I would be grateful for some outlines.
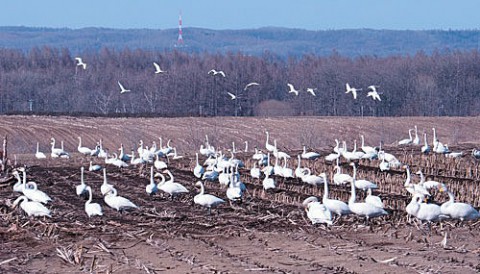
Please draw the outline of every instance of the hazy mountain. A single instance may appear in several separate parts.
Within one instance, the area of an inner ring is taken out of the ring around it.
[[[476,30],[448,31],[432,30],[424,31],[403,31],[362,29],[340,30],[310,31],[306,30],[268,27],[258,29],[236,30],[216,30],[196,28],[184,28],[183,35],[185,46],[176,48],[178,29],[159,30],[147,29],[117,29],[97,28],[67,29],[19,27],[0,27],[0,48],[17,48],[23,50],[28,50],[33,47],[47,46],[61,48],[68,48],[73,54],[89,50],[98,50],[104,47],[121,49],[128,48],[132,49],[139,48],[149,50],[170,50],[175,48],[190,52],[218,52],[223,53],[241,51],[246,54],[260,55],[267,51],[284,57],[289,55],[298,56],[306,54],[329,55],[334,51],[345,56],[375,55],[380,57],[394,55],[401,55],[412,54],[419,51],[430,53],[436,50],[469,50],[478,48],[480,40],[480,31]]]

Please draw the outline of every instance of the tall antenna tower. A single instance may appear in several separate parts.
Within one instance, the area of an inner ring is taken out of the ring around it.
[[[178,27],[179,29],[177,42],[176,46],[179,47],[183,46],[184,44],[182,33],[182,14],[180,10],[179,19],[179,23]]]

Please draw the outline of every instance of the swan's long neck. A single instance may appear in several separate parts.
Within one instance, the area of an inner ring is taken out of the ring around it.
[[[81,170],[81,185],[85,185],[84,180],[84,167],[82,167]],[[90,162],[90,166],[91,164],[93,162]]]
[[[204,195],[204,186],[202,182],[200,185],[200,195]]]
[[[300,155],[298,155],[298,159],[297,168],[300,169],[301,167],[301,159]]]
[[[22,182],[24,190],[26,188],[26,184],[27,180],[26,171],[24,170],[22,171],[23,177],[23,182]]]
[[[154,170],[152,165],[151,170],[150,174],[151,172],[150,177],[150,185],[154,185]]]
[[[173,184],[174,180],[174,177],[172,173],[168,170],[167,169],[167,173],[170,177],[169,183],[170,182],[172,182]]]
[[[322,176],[322,177],[324,180],[324,189],[323,198],[326,199],[328,198],[328,183],[326,179],[326,176]]]
[[[166,181],[166,179],[164,175],[163,174],[159,174],[159,175],[161,179],[161,183],[160,181],[159,185],[163,185]]]
[[[39,142],[37,142],[37,151],[35,152],[39,153]]]
[[[351,184],[351,196],[349,200],[349,203],[355,203],[356,197],[355,185],[356,179],[356,168],[357,167],[353,166],[353,180]]]
[[[361,135],[361,142],[362,140],[361,146],[364,147],[364,137],[365,136]]]
[[[103,171],[104,179],[103,184],[106,185],[107,185],[107,179],[106,170],[104,167]]]
[[[79,141],[79,143],[78,147],[81,147],[82,145],[82,141],[81,137],[78,137]]]
[[[92,200],[92,191],[90,187],[87,187],[87,189],[89,193],[89,198],[87,202],[85,203],[90,204]]]
[[[248,152],[248,141],[245,141],[245,148],[244,152]]]
[[[409,139],[412,140],[412,132],[413,131],[409,130]]]
[[[405,182],[405,186],[406,185],[410,184],[411,180],[411,177],[409,168],[407,166],[406,170],[407,174],[407,178]]]
[[[420,174],[420,184],[423,184],[425,182],[425,178],[423,174],[424,173],[420,171],[419,176]]]
[[[306,154],[306,148],[307,147],[303,146],[303,154]]]
[[[454,196],[452,192],[451,191],[447,191],[447,193],[449,197],[449,201],[448,202],[453,204],[454,202]]]
[[[425,132],[424,135],[424,141],[425,145],[428,145],[427,140],[427,136]]]

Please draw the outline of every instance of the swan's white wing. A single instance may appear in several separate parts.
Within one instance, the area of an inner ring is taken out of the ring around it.
[[[229,92],[227,92],[229,96],[230,96],[232,100],[236,99],[236,96],[233,94]]]

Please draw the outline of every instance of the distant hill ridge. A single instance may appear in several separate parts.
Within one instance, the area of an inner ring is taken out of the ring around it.
[[[62,28],[6,27],[0,27],[0,48],[14,48],[26,51],[34,47],[46,46],[60,48],[68,48],[73,54],[91,50],[95,51],[105,47],[120,49],[128,48],[160,51],[176,49],[189,52],[208,52],[213,53],[242,52],[246,54],[258,56],[268,52],[284,57],[311,54],[323,56],[330,55],[334,52],[344,56],[355,57],[366,55],[372,55],[380,57],[396,55],[412,55],[419,51],[429,54],[435,51],[456,50],[464,51],[478,49],[480,44],[480,30],[424,30],[420,31],[402,30],[384,30],[362,29],[328,30],[313,31],[309,30],[269,27],[255,29],[233,30],[216,30],[190,27],[183,29],[184,47],[175,47],[178,29],[125,29],[91,28],[74,29]]]

